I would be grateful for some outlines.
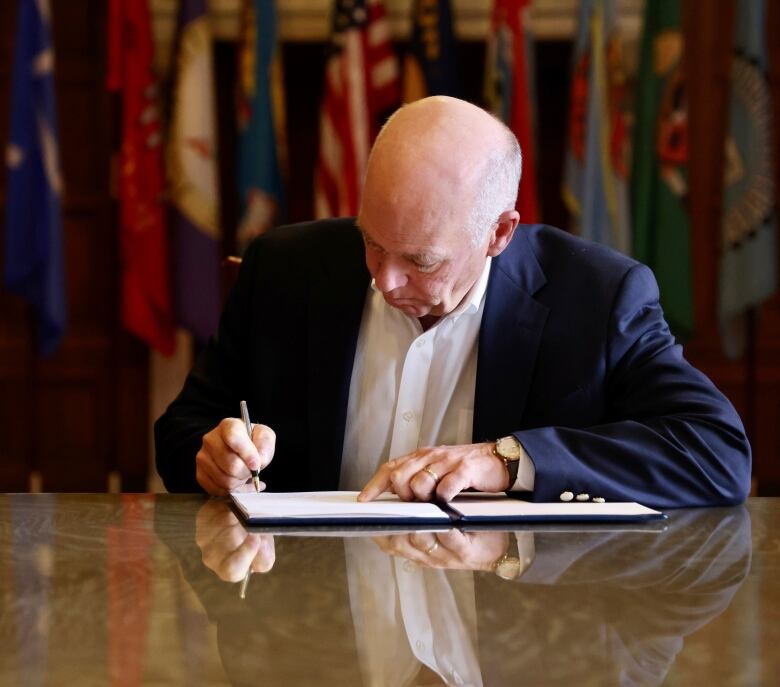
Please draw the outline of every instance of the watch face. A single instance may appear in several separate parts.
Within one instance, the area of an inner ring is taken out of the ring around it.
[[[522,449],[520,443],[512,436],[508,436],[497,439],[496,446],[496,451],[499,455],[508,460],[515,461],[520,459],[522,455]]]
[[[498,562],[495,571],[496,575],[505,580],[513,580],[517,578],[522,568],[522,564],[519,559],[507,556]]]

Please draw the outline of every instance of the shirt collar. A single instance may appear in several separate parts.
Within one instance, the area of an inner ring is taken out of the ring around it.
[[[487,256],[481,275],[464,298],[457,308],[450,313],[448,317],[452,318],[453,322],[462,314],[473,314],[479,311],[487,288],[492,258]]]

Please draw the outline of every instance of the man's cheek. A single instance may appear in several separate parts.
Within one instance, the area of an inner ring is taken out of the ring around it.
[[[447,278],[444,276],[439,277],[433,277],[429,279],[426,288],[426,292],[430,297],[433,302],[439,303],[448,295],[449,291]]]

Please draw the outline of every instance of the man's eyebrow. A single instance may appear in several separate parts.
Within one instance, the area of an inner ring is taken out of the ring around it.
[[[445,258],[435,254],[427,253],[417,253],[415,254],[403,254],[403,258],[414,262],[425,263],[433,264],[434,263],[443,261]]]
[[[356,223],[355,225],[358,230],[362,236],[364,240],[365,240],[372,243],[376,243],[362,226]]]

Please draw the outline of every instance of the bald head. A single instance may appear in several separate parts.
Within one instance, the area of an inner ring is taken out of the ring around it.
[[[392,211],[415,217],[416,221],[452,222],[467,230],[473,242],[478,243],[501,212],[514,207],[520,175],[521,155],[516,139],[510,130],[487,112],[465,101],[443,96],[435,96],[416,101],[399,109],[387,122],[376,140],[369,159],[364,192],[364,206],[371,204],[381,212]]]
[[[419,320],[424,327],[431,326],[433,321],[454,311],[478,281],[487,266],[487,259],[499,255],[509,243],[520,218],[514,207],[520,172],[520,151],[515,137],[499,122],[472,104],[451,98],[435,97],[418,101],[399,110],[386,124],[375,144],[369,160],[358,224],[364,238],[367,267],[387,304]]]

